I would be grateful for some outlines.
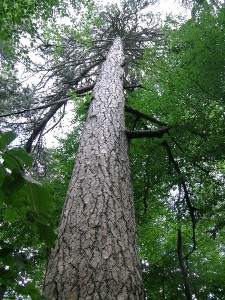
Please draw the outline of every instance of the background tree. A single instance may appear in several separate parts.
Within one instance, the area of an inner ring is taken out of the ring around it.
[[[219,221],[220,229],[215,240],[211,234],[218,227],[216,219],[221,214],[223,194],[223,150],[224,139],[223,134],[224,121],[223,112],[223,71],[222,38],[224,34],[223,17],[223,8],[215,13],[214,8],[206,5],[196,17],[188,21],[176,31],[167,33],[166,46],[153,49],[148,52],[149,62],[144,58],[139,76],[143,75],[145,89],[134,92],[129,104],[138,109],[158,117],[161,122],[170,126],[169,135],[164,135],[163,140],[147,141],[141,146],[141,141],[133,142],[135,147],[130,149],[135,156],[134,163],[135,169],[134,190],[139,200],[139,211],[142,206],[143,216],[137,220],[142,220],[139,228],[145,228],[140,236],[140,242],[143,246],[145,255],[150,257],[145,277],[149,281],[150,289],[149,295],[153,296],[151,289],[157,285],[151,283],[152,274],[157,268],[159,272],[157,280],[160,285],[155,297],[161,292],[162,297],[183,297],[182,282],[176,282],[176,272],[180,281],[182,277],[177,269],[182,267],[177,258],[177,254],[181,249],[182,240],[183,261],[188,271],[188,280],[192,290],[197,298],[218,297],[223,297],[224,286],[222,282],[217,281],[218,269],[213,280],[211,271],[206,271],[209,261],[222,266],[224,262],[223,252],[219,245],[224,232]],[[155,256],[155,266],[153,262],[150,247],[152,243],[159,249],[163,247],[161,257]],[[153,224],[157,224],[156,219],[164,224],[163,228],[164,232],[156,230],[155,234],[147,232],[147,228],[152,228]],[[161,124],[157,123],[149,124],[148,120],[140,119],[136,126],[154,128]],[[138,161],[137,155],[139,147],[143,148],[141,157],[146,159]],[[158,215],[158,217],[147,217],[149,210]],[[171,281],[179,288],[175,291],[170,289]],[[149,78],[143,70],[145,65]],[[174,269],[164,268],[170,265]],[[145,250],[144,243],[149,245]],[[207,253],[205,249],[213,249]],[[209,280],[215,282],[211,286]],[[147,220],[154,223],[148,224]],[[149,239],[150,234],[153,239]]]

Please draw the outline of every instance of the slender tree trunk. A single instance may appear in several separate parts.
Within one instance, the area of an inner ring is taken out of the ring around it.
[[[114,42],[103,65],[102,70],[94,89],[94,98],[90,106],[88,116],[81,140],[76,163],[69,188],[67,200],[62,216],[57,245],[51,254],[45,280],[44,295],[50,299],[74,300],[79,299],[91,300],[104,299],[113,300],[144,299],[137,240],[128,152],[128,145],[125,133],[124,117],[123,74],[122,66],[124,58],[121,39],[117,37]]]
[[[187,300],[192,300],[192,294],[190,285],[188,277],[188,271],[184,261],[183,254],[183,252],[182,247],[183,249],[182,240],[182,235],[181,228],[179,228],[178,231],[178,258],[180,266],[183,279],[185,295]]]

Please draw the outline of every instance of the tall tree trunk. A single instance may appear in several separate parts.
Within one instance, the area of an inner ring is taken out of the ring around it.
[[[96,299],[113,300],[144,299],[139,256],[137,242],[137,236],[134,211],[128,152],[128,145],[125,130],[124,118],[123,71],[122,65],[124,60],[121,38],[117,37],[111,47],[94,89],[94,98],[90,106],[88,116],[79,147],[76,164],[73,173],[64,210],[62,216],[57,245],[51,254],[45,280],[44,295],[50,299],[74,300],[79,299],[92,300]]]

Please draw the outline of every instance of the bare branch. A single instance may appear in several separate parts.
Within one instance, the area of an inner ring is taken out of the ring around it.
[[[56,104],[67,103],[68,100],[70,100],[70,98],[65,98],[67,99],[57,101],[55,102],[49,103],[45,105],[35,107],[27,109],[26,109],[19,111],[11,113],[0,115],[0,119],[1,118],[7,117],[15,115],[23,114],[27,112],[33,111],[41,109],[44,109],[52,106]]]
[[[25,148],[28,153],[30,153],[32,148],[32,144],[33,142],[41,132],[42,132],[46,125],[49,121],[54,115],[65,103],[65,101],[61,101],[59,100],[57,104],[53,105],[51,108],[46,114],[43,119],[39,122],[33,130],[33,131],[30,137],[25,145]],[[78,95],[93,89],[94,84],[89,86],[73,91]],[[59,95],[60,98],[64,96],[65,95]]]
[[[26,109],[19,111],[11,113],[0,115],[0,118],[7,117],[11,116],[25,113],[31,111],[39,110],[40,109],[44,109],[52,106],[58,104],[66,104],[71,98],[69,97],[67,98],[65,98],[65,99],[53,102],[43,105],[27,109]],[[81,97],[85,95],[84,93],[88,92],[88,91],[92,90],[95,84],[92,84],[92,85],[75,90],[74,93],[77,94],[78,97]]]
[[[154,117],[150,116],[135,109],[131,107],[127,106],[125,106],[125,111],[130,113],[134,114],[140,118],[143,118],[149,121],[159,125],[162,126],[166,126],[168,125],[164,122],[159,120]]]
[[[154,131],[148,130],[142,130],[132,131],[128,131],[126,132],[129,139],[138,138],[144,138],[153,137],[162,138],[165,133],[169,133],[168,132],[171,127],[168,127],[163,129]]]

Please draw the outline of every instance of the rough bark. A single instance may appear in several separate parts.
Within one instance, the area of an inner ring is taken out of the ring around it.
[[[124,58],[121,39],[117,37],[110,50],[94,89],[94,98],[89,109],[88,117],[83,132],[65,206],[62,216],[56,248],[51,253],[45,281],[44,295],[50,299],[74,300],[79,299],[91,300],[100,299],[113,300],[144,299],[137,239],[130,172],[128,153],[128,144],[125,131],[124,118],[123,73],[122,65]]]

